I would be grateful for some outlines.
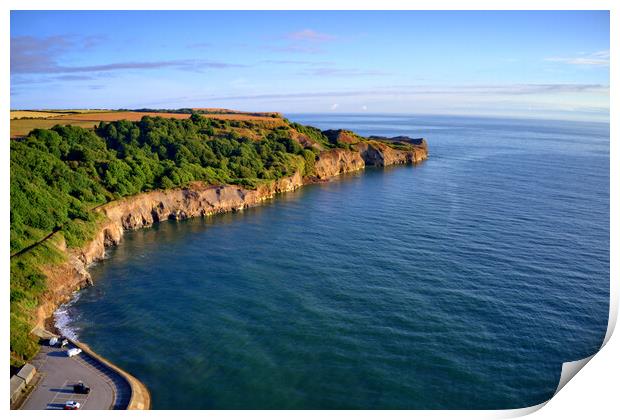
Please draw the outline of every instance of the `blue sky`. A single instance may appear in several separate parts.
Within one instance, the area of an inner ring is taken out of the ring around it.
[[[471,11],[345,12],[200,11],[184,12],[162,11],[50,11],[12,11],[11,16],[11,105],[12,109],[52,108],[134,108],[223,107],[254,111],[311,112],[457,114],[607,120],[609,115],[609,12],[565,11],[509,11],[485,12]]]

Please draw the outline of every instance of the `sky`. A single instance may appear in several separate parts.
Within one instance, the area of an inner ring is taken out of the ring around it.
[[[310,11],[291,12],[263,11],[11,11],[11,109],[88,108],[152,108],[221,107],[252,111],[277,111],[287,113],[380,113],[506,116],[608,121],[609,117],[609,60],[610,34],[608,11]]]

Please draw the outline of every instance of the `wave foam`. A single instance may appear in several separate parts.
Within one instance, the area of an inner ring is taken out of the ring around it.
[[[63,304],[58,307],[54,313],[54,321],[55,326],[63,336],[76,340],[78,339],[78,333],[79,329],[71,324],[72,324],[74,320],[71,316],[71,308],[74,303],[78,300],[80,296],[80,292],[74,292],[71,298],[68,302]]]

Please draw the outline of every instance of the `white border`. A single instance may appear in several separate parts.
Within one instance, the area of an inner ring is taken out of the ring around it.
[[[617,250],[617,224],[612,216],[610,220],[611,289],[610,322],[605,339],[606,347],[589,362],[576,381],[571,381],[546,404],[519,410],[487,411],[302,411],[187,411],[182,415],[192,417],[205,416],[228,419],[249,416],[260,419],[314,418],[318,415],[328,418],[354,418],[358,420],[383,417],[400,418],[497,418],[512,417],[536,412],[535,416],[542,419],[613,418],[618,415],[617,380],[620,371],[618,357],[620,345],[617,338],[609,341],[617,318],[618,302],[617,267],[614,260]],[[9,155],[8,150],[10,97],[9,10],[143,10],[196,10],[201,9],[224,10],[240,9],[265,10],[335,10],[352,8],[344,2],[320,0],[308,1],[263,0],[259,2],[232,0],[210,4],[201,1],[177,0],[173,2],[158,0],[145,1],[125,0],[92,1],[74,0],[47,1],[37,0],[4,0],[2,4],[3,12],[0,18],[0,27],[4,33],[0,43],[2,66],[0,70],[2,87],[0,127],[5,139],[5,146],[2,150],[3,163],[0,167],[0,177],[4,188],[1,196],[2,236],[3,240],[0,246],[0,259],[7,281],[9,270],[9,193]],[[617,196],[614,192],[618,185],[618,158],[616,128],[618,113],[614,105],[618,90],[614,82],[613,70],[619,68],[615,40],[619,39],[618,26],[618,2],[598,0],[586,1],[520,0],[491,1],[487,0],[453,1],[436,0],[431,2],[383,0],[379,2],[361,1],[353,3],[355,9],[374,10],[397,10],[401,9],[428,10],[611,10],[611,38],[610,97],[611,115],[610,185],[612,193],[610,197],[611,214],[618,214]],[[131,416],[168,417],[168,411],[137,412],[117,414],[108,412],[79,412],[72,415],[100,418],[116,415]],[[44,414],[13,410],[10,415],[16,418],[35,418]],[[9,281],[4,284],[4,295],[1,303],[3,313],[8,314]],[[9,321],[5,314],[1,335],[8,351]],[[564,365],[563,377],[569,376],[569,371],[586,364],[578,361]],[[3,382],[4,395],[8,395],[8,379]],[[63,413],[45,413],[47,416],[67,416]],[[545,409],[536,411],[546,405]]]

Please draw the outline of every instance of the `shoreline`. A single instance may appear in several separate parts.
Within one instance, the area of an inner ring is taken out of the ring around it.
[[[88,279],[86,283],[70,293],[66,298],[58,303],[53,310],[50,315],[43,320],[43,326],[46,330],[58,335],[63,335],[75,340],[79,340],[79,336],[75,333],[75,337],[70,337],[62,327],[58,326],[57,311],[64,305],[71,305],[80,298],[75,295],[85,288],[95,285],[90,278],[90,274],[88,270],[92,265],[106,258],[104,257],[94,259],[84,267],[88,274]],[[271,196],[266,197],[259,202],[240,208],[231,208],[230,210],[211,214],[204,214],[191,217],[184,217],[176,219],[170,219],[158,221],[135,228],[123,230],[123,235],[126,230],[134,230],[151,227],[156,223],[163,221],[177,221],[200,217],[204,218],[213,216],[217,214],[234,213],[241,211],[248,208],[261,206],[263,202],[276,199],[277,195],[289,192],[294,191],[307,185],[315,185],[329,182],[334,178],[347,174],[364,170],[366,168],[361,168],[349,171],[341,172],[326,179],[305,179],[303,183],[291,189],[275,193]],[[106,249],[110,247],[120,245],[120,239],[119,241],[105,245]],[[113,204],[120,200],[118,200],[107,204]],[[415,165],[421,162],[411,163]]]
[[[149,227],[163,220],[181,220],[197,217],[207,217],[221,213],[235,212],[260,205],[265,201],[273,199],[280,194],[296,190],[304,186],[325,182],[340,175],[361,170],[367,167],[382,167],[409,164],[415,165],[429,158],[427,143],[423,142],[409,150],[398,150],[385,145],[368,145],[355,149],[334,149],[321,153],[315,163],[314,174],[305,177],[299,172],[250,190],[237,185],[213,186],[198,182],[191,183],[188,187],[146,192],[113,201],[100,206],[94,211],[105,215],[94,238],[79,249],[68,249],[63,239],[57,248],[68,257],[67,261],[57,266],[48,266],[44,271],[51,288],[37,308],[35,330],[40,327],[57,334],[63,334],[57,325],[56,312],[63,304],[70,303],[75,292],[93,284],[89,271],[91,265],[105,258],[107,248],[119,245],[125,231]]]
[[[54,313],[60,305],[68,302],[74,292],[93,283],[88,269],[90,265],[105,258],[105,249],[119,244],[125,231],[148,227],[162,220],[181,220],[194,217],[205,217],[221,213],[241,211],[245,208],[257,206],[281,193],[295,190],[306,185],[326,182],[339,175],[364,169],[368,166],[379,167],[419,163],[428,158],[428,147],[425,140],[410,150],[396,150],[384,144],[370,146],[365,144],[355,150],[337,149],[322,152],[315,163],[315,172],[310,176],[303,176],[299,171],[291,176],[281,178],[251,190],[235,185],[214,186],[198,182],[191,183],[188,187],[146,192],[122,198],[99,206],[95,211],[105,216],[92,240],[78,249],[68,249],[63,239],[57,248],[67,256],[67,261],[57,266],[43,267],[50,288],[37,308],[35,328],[51,325],[55,326]]]
[[[79,337],[76,331],[73,331],[69,328],[67,326],[72,320],[68,314],[64,315],[66,318],[65,322],[61,324],[61,320],[59,318],[59,313],[64,307],[67,310],[75,304],[79,300],[81,289],[74,292],[67,302],[62,303],[57,307],[49,318],[45,320],[44,327],[45,325],[46,330],[73,340],[79,340]]]

